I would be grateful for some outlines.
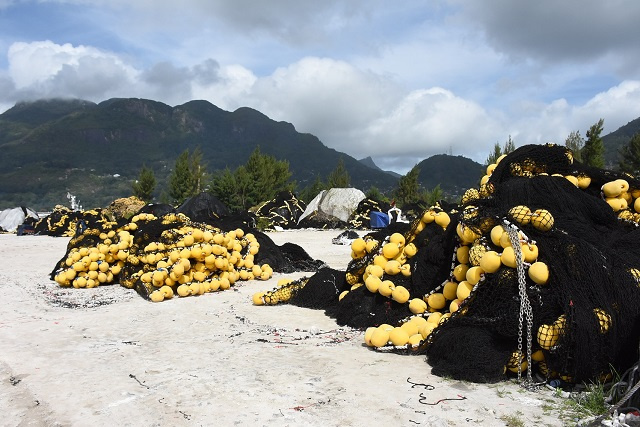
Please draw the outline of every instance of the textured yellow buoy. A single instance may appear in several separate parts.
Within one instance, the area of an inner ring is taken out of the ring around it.
[[[510,246],[503,249],[503,251],[500,257],[501,263],[508,267],[515,268],[517,267],[515,255],[513,247]]]
[[[388,330],[379,326],[375,331],[372,332],[370,340],[372,346],[377,347],[381,347],[385,345],[389,342],[389,338],[390,334]]]
[[[557,342],[559,338],[559,333],[557,327],[554,325],[543,324],[538,328],[537,337],[537,341],[541,348],[548,350],[554,346]]]
[[[427,309],[427,303],[423,300],[419,298],[413,298],[409,303],[409,307],[410,311],[414,314],[419,314],[424,313]]]
[[[553,227],[554,223],[554,218],[551,213],[547,210],[543,209],[537,209],[532,213],[531,218],[531,224],[537,229],[541,231],[549,231]]]
[[[473,288],[473,285],[466,281],[466,280],[459,283],[457,289],[456,296],[457,294],[457,299],[462,300],[466,299],[470,294]]]
[[[531,217],[531,211],[529,207],[522,205],[517,205],[510,209],[508,213],[515,221],[522,225],[526,225],[530,223]]]
[[[396,286],[392,291],[392,296],[391,294],[392,299],[399,303],[403,304],[407,302],[408,301],[410,297],[410,293],[409,292],[405,287],[401,286]]]
[[[452,300],[457,298],[456,294],[457,290],[458,283],[450,281],[448,281],[444,284],[442,293],[447,300]]]
[[[483,255],[480,261],[480,267],[484,272],[489,273],[495,273],[499,269],[502,264],[501,257],[497,252],[493,251],[486,251]]]
[[[440,310],[444,308],[446,303],[445,298],[445,296],[441,293],[433,293],[427,297],[427,304],[432,308],[436,310]],[[457,285],[456,288],[457,290]]]
[[[529,267],[528,272],[529,277],[538,285],[547,285],[549,278],[549,273],[548,266],[543,262],[538,261],[534,263]]]

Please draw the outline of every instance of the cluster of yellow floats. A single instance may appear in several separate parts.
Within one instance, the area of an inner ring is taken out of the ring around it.
[[[152,301],[158,302],[171,298],[176,294],[182,297],[229,289],[236,281],[257,279],[266,280],[272,277],[273,271],[269,264],[254,265],[254,257],[258,252],[260,246],[255,236],[240,229],[223,232],[207,225],[190,223],[187,218],[169,214],[161,219],[167,223],[175,222],[177,227],[165,230],[158,241],[150,242],[140,249],[134,243],[134,234],[140,223],[157,219],[154,215],[142,213],[132,217],[131,222],[120,229],[99,232],[99,243],[91,247],[75,247],[70,250],[64,262],[65,267],[56,274],[55,279],[61,286],[79,288],[90,288],[119,280],[123,286],[131,287],[138,279],[152,291],[148,294]],[[135,267],[128,277],[117,277],[127,264]]]
[[[481,244],[479,230],[464,226],[465,215],[473,215],[473,206],[466,206],[456,230],[459,239],[450,278],[430,294],[412,298],[404,287],[394,285],[392,280],[385,280],[385,275],[410,274],[409,265],[402,262],[416,254],[416,249],[411,241],[414,236],[409,236],[406,243],[403,235],[393,234],[378,249],[377,243],[365,238],[354,241],[352,247],[352,258],[356,259],[377,248],[379,252],[365,271],[364,284],[369,291],[389,297],[400,303],[408,302],[410,311],[415,314],[399,326],[384,324],[366,329],[364,340],[367,345],[378,349],[391,348],[417,348],[440,325],[444,323],[460,306],[487,274],[495,273],[503,266],[517,268],[516,256],[510,236],[502,225],[485,224],[486,235],[501,252],[494,251]],[[621,178],[602,185],[601,196],[621,218],[640,223],[640,189],[629,190],[629,183]],[[538,286],[546,286],[549,282],[549,270],[546,264],[540,260],[538,247],[522,233],[518,232],[523,264],[530,279]],[[554,223],[553,214],[547,210],[520,205],[509,210],[509,215],[516,225],[530,225],[543,232],[553,229]],[[565,330],[566,320],[563,314],[551,325],[544,324],[539,327],[535,336],[540,349],[549,350],[555,345]],[[449,225],[449,219],[447,213],[430,210],[424,213],[415,231],[416,235],[429,223],[434,222],[445,228]],[[525,371],[528,366],[522,354],[515,351],[505,368],[513,372]],[[607,333],[611,325],[611,316],[600,308],[595,308],[594,313],[598,320],[601,334]],[[590,185],[590,178],[556,175],[567,179],[579,188],[584,189]],[[486,176],[481,180],[481,191],[471,190],[477,198],[497,164],[493,164],[488,167]],[[545,369],[543,350],[532,353],[532,360],[539,363],[541,370]],[[640,281],[640,271],[632,269],[631,273]],[[357,282],[351,289],[362,285]]]

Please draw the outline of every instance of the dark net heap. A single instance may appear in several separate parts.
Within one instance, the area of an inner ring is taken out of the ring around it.
[[[562,379],[570,383],[607,380],[613,371],[622,372],[638,361],[640,322],[640,181],[631,175],[591,167],[578,163],[566,147],[549,144],[523,146],[489,166],[478,187],[467,190],[458,204],[438,203],[410,224],[396,224],[352,241],[352,258],[345,272],[324,268],[313,275],[253,296],[254,304],[271,305],[284,302],[324,310],[340,324],[365,329],[365,343],[378,350],[412,354],[425,354],[434,374],[477,382],[497,382],[511,375]]]

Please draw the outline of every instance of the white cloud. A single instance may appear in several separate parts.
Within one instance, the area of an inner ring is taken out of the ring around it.
[[[39,97],[76,97],[93,99],[97,97],[109,97],[121,92],[123,88],[130,89],[138,74],[137,70],[126,64],[116,55],[86,46],[73,46],[69,44],[60,45],[49,41],[40,41],[30,43],[18,42],[11,45],[8,52],[8,74],[13,81],[17,92],[25,94],[32,92]]]

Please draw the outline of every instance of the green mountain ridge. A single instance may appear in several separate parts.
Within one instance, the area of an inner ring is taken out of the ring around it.
[[[68,205],[67,192],[75,195],[85,208],[104,207],[116,198],[132,195],[131,182],[137,178],[143,164],[152,169],[158,181],[156,196],[157,201],[178,155],[186,149],[193,151],[199,146],[209,173],[245,164],[252,151],[259,145],[261,152],[288,161],[298,191],[313,183],[318,177],[324,180],[335,168],[341,157],[351,178],[351,185],[366,192],[373,186],[388,195],[396,187],[399,175],[381,170],[370,157],[358,160],[346,154],[327,147],[315,135],[297,132],[292,123],[275,121],[258,111],[244,106],[230,113],[204,100],[195,100],[173,107],[157,101],[133,98],[115,98],[98,103],[73,99],[54,99],[19,103],[0,115],[0,209],[22,205],[45,211],[57,204]],[[484,166],[465,157],[439,154],[419,162],[419,184],[430,191],[438,184],[451,199],[461,195],[467,188],[476,187],[484,171]],[[640,129],[640,118],[603,137],[607,165],[617,166],[619,149]]]

